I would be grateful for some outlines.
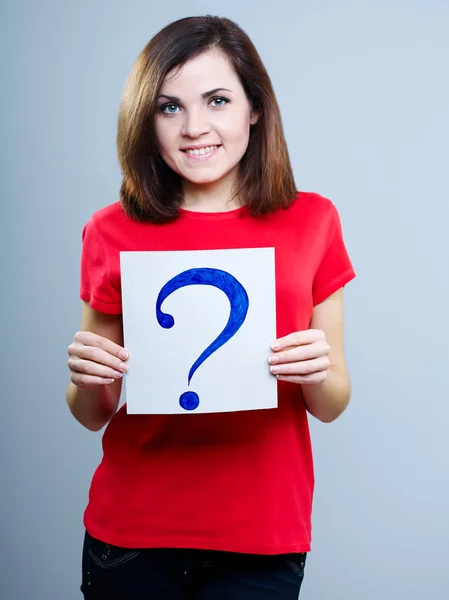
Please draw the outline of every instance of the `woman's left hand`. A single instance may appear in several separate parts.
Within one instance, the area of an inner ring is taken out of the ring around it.
[[[295,332],[274,341],[271,345],[274,352],[269,358],[271,372],[280,380],[298,384],[315,385],[323,383],[327,377],[327,371],[330,366],[330,347],[327,343],[325,334],[322,330],[311,329]]]

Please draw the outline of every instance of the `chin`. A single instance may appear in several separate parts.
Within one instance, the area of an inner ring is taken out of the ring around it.
[[[217,175],[207,174],[198,174],[198,176],[193,175],[189,174],[189,175],[180,172],[180,176],[184,179],[193,184],[200,185],[212,184],[217,182],[221,180],[225,177],[226,173]]]
[[[199,179],[185,178],[189,183],[197,185],[206,185],[213,184],[219,181],[221,179],[219,178],[207,178]]]

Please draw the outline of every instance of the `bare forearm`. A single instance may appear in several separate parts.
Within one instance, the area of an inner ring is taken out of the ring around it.
[[[67,388],[66,399],[70,410],[73,415],[83,426],[92,431],[98,431],[111,420],[117,410],[120,396],[120,391],[112,388],[108,385],[99,386],[93,390],[83,390],[77,387],[71,382]]]
[[[302,385],[302,392],[309,412],[319,420],[327,423],[332,421],[339,417],[346,408],[349,402],[351,394],[351,384],[347,371],[330,367],[327,373],[327,377],[325,381],[317,385]]]

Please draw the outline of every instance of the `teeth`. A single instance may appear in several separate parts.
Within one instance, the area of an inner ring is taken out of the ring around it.
[[[190,149],[186,150],[186,152],[192,155],[204,155],[209,153],[219,147],[215,145],[213,146],[209,146],[204,148],[198,149]]]

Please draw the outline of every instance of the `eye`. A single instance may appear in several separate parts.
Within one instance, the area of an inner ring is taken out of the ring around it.
[[[226,105],[226,104],[230,102],[230,100],[224,97],[215,97],[211,99],[211,102],[219,101],[220,102],[217,106],[217,103],[215,106],[219,108]]]
[[[160,112],[167,114],[175,114],[176,111],[174,110],[167,110],[165,109],[179,108],[177,104],[173,103],[168,103],[161,105],[159,108]]]

